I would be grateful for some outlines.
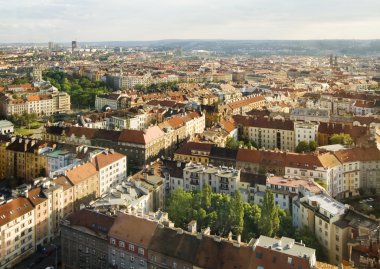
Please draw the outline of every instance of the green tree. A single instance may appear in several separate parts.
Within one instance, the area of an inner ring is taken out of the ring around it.
[[[234,235],[241,235],[243,231],[244,223],[244,207],[242,199],[241,194],[239,191],[235,191],[235,192],[231,201],[231,230]]]
[[[309,144],[307,141],[300,141],[296,147],[295,150],[298,153],[304,152],[308,152],[310,151]]]
[[[279,209],[278,211],[279,213],[280,225],[279,234],[277,235],[293,238],[294,236],[296,231],[294,227],[293,226],[293,222],[292,217],[289,212],[281,209]]]
[[[202,192],[202,208],[206,210],[207,212],[211,206],[211,197],[212,193],[211,186],[209,184],[205,184],[203,187]]]
[[[315,151],[317,149],[318,145],[316,141],[310,141],[309,144],[309,150],[311,151]]]
[[[261,208],[256,204],[254,204],[244,203],[244,226],[242,236],[242,240],[246,242],[253,238],[257,237],[259,234],[259,227],[258,227],[261,216]]]
[[[279,209],[275,204],[274,197],[273,193],[269,190],[268,189],[265,193],[263,203],[261,206],[261,217],[259,223],[259,229],[261,233],[261,234],[272,237],[276,235],[279,229],[280,221],[278,213]]]
[[[177,227],[185,227],[191,219],[192,215],[192,204],[193,200],[192,193],[184,191],[182,188],[177,188],[171,192],[169,200],[169,204],[167,208],[167,211],[171,220],[174,222]]]
[[[350,135],[348,134],[341,133],[339,134],[333,134],[330,138],[329,140],[330,144],[337,144],[348,145],[352,145],[353,141]]]
[[[240,144],[239,141],[238,142],[235,138],[231,137],[228,137],[226,143],[225,147],[227,148],[234,149],[238,149]]]
[[[323,247],[318,241],[315,235],[307,226],[304,226],[295,232],[295,234],[294,238],[298,241],[302,241],[307,247],[312,248],[316,250],[316,256],[318,261],[326,261],[326,254]]]

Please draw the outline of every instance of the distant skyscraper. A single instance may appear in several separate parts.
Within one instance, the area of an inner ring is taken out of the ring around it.
[[[55,47],[55,46],[54,42],[48,42],[48,46],[49,50],[53,50]]]
[[[330,58],[330,66],[333,66],[333,56],[331,53]]]
[[[77,47],[77,41],[72,41],[72,52],[74,52],[74,51]]]
[[[338,66],[338,57],[336,56],[335,55],[334,66]]]

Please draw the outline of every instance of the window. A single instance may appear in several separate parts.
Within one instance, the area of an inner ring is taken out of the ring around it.
[[[110,240],[112,245],[115,245],[116,243],[115,239],[111,238]]]
[[[140,261],[140,265],[142,265],[142,267],[145,263],[144,260],[141,259]]]
[[[139,248],[138,251],[138,252],[140,255],[144,255],[144,249],[143,248]]]
[[[125,243],[122,241],[119,242],[119,247],[125,248],[123,247],[125,247]]]
[[[132,262],[134,262],[134,257],[132,255],[130,258],[131,263]]]
[[[130,251],[134,251],[134,245],[130,244],[129,245],[129,249]]]
[[[261,259],[263,257],[263,253],[257,252],[256,253],[256,258]]]

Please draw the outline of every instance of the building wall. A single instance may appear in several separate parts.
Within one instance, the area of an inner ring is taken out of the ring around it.
[[[63,255],[62,256],[62,268],[65,269],[93,268],[104,269],[109,269],[108,260],[108,252],[107,239],[98,237],[98,236],[87,233],[78,229],[75,229],[67,225],[62,225],[61,232],[61,246]]]
[[[35,221],[34,210],[32,210],[27,213],[20,216],[16,219],[0,227],[0,240],[1,244],[0,253],[0,268],[3,269],[7,268],[11,268],[18,263],[29,256],[34,253],[35,249]]]

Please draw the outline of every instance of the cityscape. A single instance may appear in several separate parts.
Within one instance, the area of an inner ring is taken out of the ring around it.
[[[380,18],[373,10],[380,10],[380,3],[368,0],[359,3],[351,0],[337,14],[338,1],[311,3],[311,17],[303,14],[309,7],[297,0],[286,5],[274,0],[265,3],[260,0],[228,2],[173,1],[130,3],[112,0],[113,10],[96,0],[87,8],[88,1],[32,1],[20,3],[4,3],[0,31],[0,269],[144,269],[355,269],[380,268],[380,38],[379,34]],[[128,8],[124,17],[119,8]],[[132,28],[124,33],[120,27]]]

